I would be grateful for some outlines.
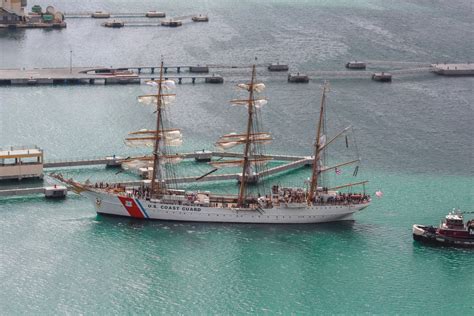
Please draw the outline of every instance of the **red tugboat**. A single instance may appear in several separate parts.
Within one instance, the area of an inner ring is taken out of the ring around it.
[[[413,225],[413,236],[414,240],[436,245],[440,245],[460,247],[474,248],[474,219],[469,220],[466,224],[464,224],[463,215],[460,211],[454,211],[449,213],[441,223],[438,228],[431,226],[425,226],[417,224]]]

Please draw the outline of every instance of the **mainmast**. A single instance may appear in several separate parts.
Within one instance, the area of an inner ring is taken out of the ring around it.
[[[249,153],[251,141],[250,140],[250,136],[252,129],[253,124],[254,102],[254,87],[256,72],[256,67],[254,63],[252,70],[252,77],[249,86],[248,110],[248,114],[247,129],[245,137],[245,143],[243,155],[243,161],[242,174],[238,198],[238,207],[243,207],[244,205],[246,189],[247,174],[249,167]]]
[[[215,168],[235,167],[242,168],[242,173],[240,179],[239,193],[237,199],[237,206],[241,208],[246,206],[246,188],[251,176],[255,176],[251,173],[254,167],[265,165],[271,158],[255,152],[261,149],[260,145],[264,145],[272,141],[271,133],[259,132],[257,110],[264,106],[267,102],[266,98],[256,97],[257,94],[262,92],[265,88],[265,84],[256,82],[256,66],[253,64],[251,82],[238,84],[237,87],[248,92],[248,96],[244,98],[231,100],[231,104],[238,106],[243,106],[247,107],[247,127],[245,131],[240,133],[229,133],[224,135],[219,138],[215,145],[222,150],[226,150],[238,146],[243,145],[243,153],[242,158],[232,160],[214,161],[209,163]]]
[[[160,167],[159,153],[160,147],[160,139],[162,135],[160,129],[162,128],[161,124],[162,118],[162,91],[163,69],[163,61],[161,61],[160,70],[160,75],[157,87],[158,91],[156,100],[157,116],[156,124],[155,137],[153,156],[153,169],[151,183],[151,189],[152,195],[157,195],[162,192],[161,183],[161,175],[158,175],[158,183],[156,182],[157,178],[158,171]]]
[[[326,83],[323,87],[323,91],[320,108],[319,122],[317,131],[314,152],[314,159],[313,163],[311,180],[308,197],[307,198],[308,205],[312,204],[314,198],[317,191],[318,183],[318,178],[320,173],[319,160],[320,162],[321,147],[325,145],[321,143],[321,134],[323,125],[324,111],[325,102],[327,86]]]

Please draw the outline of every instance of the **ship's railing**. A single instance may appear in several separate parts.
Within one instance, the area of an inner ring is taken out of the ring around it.
[[[9,146],[1,148],[0,147],[0,151],[7,151],[22,150],[37,149],[35,150],[44,151],[36,145],[23,145],[21,146]]]

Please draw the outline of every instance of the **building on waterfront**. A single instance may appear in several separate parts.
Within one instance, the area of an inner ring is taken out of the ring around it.
[[[20,23],[26,21],[25,8],[27,4],[27,0],[0,0],[0,24],[15,24]]]
[[[22,146],[20,147],[12,147],[1,149],[0,147],[0,180],[12,179],[35,178],[43,178],[43,150],[36,146]]]

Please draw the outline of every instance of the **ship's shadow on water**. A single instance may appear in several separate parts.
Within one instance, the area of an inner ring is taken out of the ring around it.
[[[413,240],[413,253],[419,255],[440,254],[444,256],[449,256],[453,254],[474,252],[474,248],[472,247],[449,246],[431,243],[424,243],[417,241]]]
[[[176,232],[181,231],[188,231],[191,229],[194,231],[206,231],[224,228],[227,229],[275,232],[287,233],[298,232],[329,232],[334,233],[352,231],[357,224],[355,220],[324,223],[304,224],[265,224],[243,223],[225,223],[203,222],[185,222],[175,221],[153,220],[143,220],[111,215],[97,214],[95,220],[102,225],[112,228],[115,227],[122,227],[126,226],[135,229],[171,229]]]

